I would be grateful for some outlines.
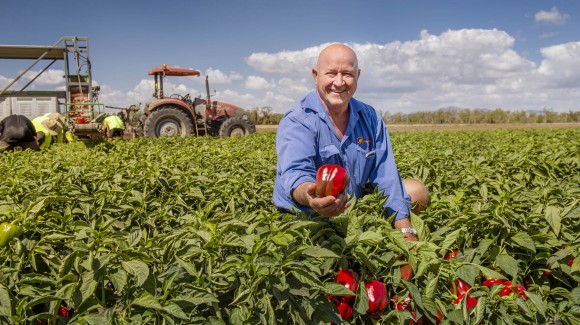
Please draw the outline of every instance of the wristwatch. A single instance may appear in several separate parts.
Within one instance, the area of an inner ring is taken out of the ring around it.
[[[417,232],[415,228],[413,227],[405,227],[407,228],[402,228],[400,229],[402,233],[410,233],[416,235],[417,235]]]

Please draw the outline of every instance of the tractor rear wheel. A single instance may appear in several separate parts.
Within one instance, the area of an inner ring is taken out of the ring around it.
[[[193,124],[189,116],[178,108],[166,107],[164,108],[160,108],[151,113],[146,119],[143,127],[145,136],[148,137],[175,137],[179,136],[184,137],[192,134],[193,128]]]
[[[245,119],[240,116],[235,116],[226,119],[221,125],[219,131],[219,135],[222,137],[238,137],[251,134],[251,133],[255,133],[255,125],[246,117]]]

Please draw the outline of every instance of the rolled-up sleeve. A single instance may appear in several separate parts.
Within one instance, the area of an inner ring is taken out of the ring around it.
[[[376,165],[370,176],[370,182],[388,197],[383,206],[389,215],[396,214],[395,220],[399,220],[409,216],[411,204],[410,197],[405,190],[399,173],[396,164],[387,128],[381,120],[375,136],[376,144]]]
[[[276,137],[277,165],[277,172],[273,197],[273,201],[279,209],[288,210],[296,209],[299,211],[310,211],[309,207],[302,206],[296,203],[292,197],[292,191],[301,184],[305,182],[315,182],[316,169],[314,161],[316,154],[316,145],[314,142],[315,137],[311,128],[308,124],[309,120],[298,114],[291,114],[283,118],[279,124]]]

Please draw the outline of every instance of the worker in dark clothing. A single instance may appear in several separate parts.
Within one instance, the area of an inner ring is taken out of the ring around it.
[[[0,152],[11,150],[19,150],[16,148],[26,149],[39,150],[39,146],[35,138],[36,132],[34,125],[26,116],[20,115],[9,115],[0,122]]]

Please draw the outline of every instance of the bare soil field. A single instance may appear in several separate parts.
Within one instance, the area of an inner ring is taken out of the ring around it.
[[[396,124],[388,125],[389,131],[397,132],[398,131],[439,131],[462,130],[480,130],[503,129],[541,128],[580,128],[580,123],[531,123],[527,124],[412,124],[408,125],[404,124]],[[277,125],[256,125],[257,132],[275,132],[277,128]]]

